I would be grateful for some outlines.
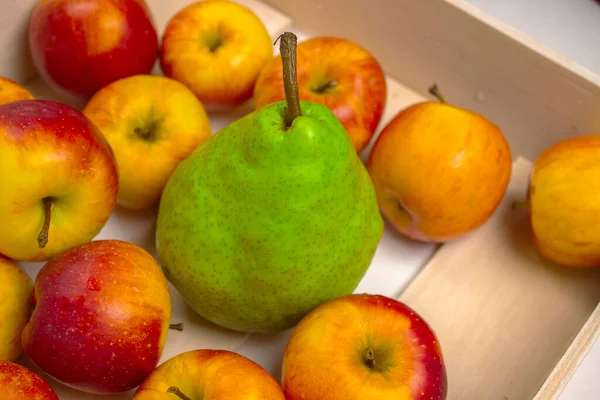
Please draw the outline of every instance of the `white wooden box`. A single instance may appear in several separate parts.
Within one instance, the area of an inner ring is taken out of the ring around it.
[[[581,271],[558,267],[541,259],[529,240],[526,216],[511,212],[509,203],[524,196],[530,164],[544,148],[563,138],[584,133],[600,133],[600,78],[459,0],[316,0],[237,0],[257,12],[274,38],[285,30],[293,30],[301,39],[315,36],[334,35],[352,39],[370,50],[381,62],[388,77],[388,101],[380,129],[402,108],[429,97],[427,90],[432,83],[438,83],[452,103],[481,113],[497,124],[506,134],[515,158],[513,179],[503,203],[491,220],[468,237],[441,247],[408,241],[387,228],[368,273],[355,291],[377,293],[401,299],[421,313],[438,334],[448,369],[449,399],[556,399],[600,332],[600,270]],[[257,361],[279,379],[281,357],[289,332],[271,335],[247,335],[223,330],[194,315],[173,289],[173,322],[187,322],[184,332],[170,331],[162,361],[191,348],[221,348],[237,351]],[[36,0],[0,0],[0,75],[27,85],[37,98],[63,100],[38,79],[29,58],[26,37],[27,22]],[[154,251],[154,212],[135,213],[119,208],[97,238],[123,239]],[[160,35],[171,16],[193,0],[148,0]],[[225,115],[210,115],[213,133],[253,109],[251,102]],[[82,394],[50,380],[61,399],[92,399],[98,396]],[[29,274],[34,278],[42,263],[23,263]],[[106,399],[130,399],[130,393],[102,397]],[[39,372],[23,355],[19,361]],[[363,160],[371,147],[362,152]],[[82,104],[70,104],[81,109]]]

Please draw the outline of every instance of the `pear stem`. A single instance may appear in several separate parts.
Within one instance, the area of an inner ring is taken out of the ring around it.
[[[437,84],[434,84],[433,86],[429,88],[429,93],[436,97],[439,101],[445,104],[447,104],[447,102],[445,98],[439,89]]]
[[[44,222],[41,231],[38,236],[37,240],[39,248],[45,248],[48,242],[49,229],[50,225],[51,215],[51,211],[53,203],[53,199],[50,197],[46,197],[42,199],[42,203],[44,210]]]
[[[295,34],[291,32],[285,32],[276,40],[280,40],[280,52],[282,60],[284,89],[287,106],[284,112],[284,119],[287,127],[290,127],[295,118],[302,115],[300,107],[299,91],[297,77],[296,61],[297,57],[296,52],[297,38]]]
[[[173,394],[177,396],[182,400],[191,400],[191,398],[185,395],[179,388],[175,386],[172,386],[168,388],[167,393],[169,393]]]
[[[182,323],[179,323],[175,324],[170,324],[169,329],[173,330],[182,331],[184,330],[184,324]]]
[[[526,200],[527,201],[516,201],[512,203],[512,208],[514,209],[529,208],[531,204],[530,205],[530,201]]]

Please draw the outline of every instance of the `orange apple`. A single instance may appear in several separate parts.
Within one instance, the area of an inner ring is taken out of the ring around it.
[[[178,398],[182,400],[247,400],[251,399],[270,400],[285,400],[281,387],[273,377],[257,363],[239,354],[230,351],[222,350],[201,349],[184,352],[166,361],[150,374],[134,393],[133,400],[153,400],[174,399]]]
[[[534,244],[540,254],[552,261],[565,266],[574,267],[600,267],[600,226],[597,219],[600,213],[600,135],[579,135],[557,142],[543,151],[534,163],[528,190],[528,200],[525,204],[528,208],[531,231]]]
[[[166,182],[179,163],[201,143],[211,136],[209,119],[202,104],[186,86],[175,80],[160,76],[138,75],[116,81],[101,89],[92,97],[83,110],[84,114],[100,129],[113,149],[117,163],[120,176],[118,202],[124,207],[138,209],[153,207],[157,205]]]
[[[472,111],[442,102],[427,101],[414,104],[400,111],[384,128],[375,143],[367,163],[368,170],[373,181],[381,211],[398,231],[412,239],[428,242],[447,242],[470,232],[483,224],[492,216],[505,194],[512,173],[512,162],[511,149],[501,130],[485,117]],[[443,100],[436,87],[431,90]]]
[[[22,100],[31,100],[35,98],[26,88],[19,84],[7,78],[0,77],[0,105],[15,101]]]
[[[31,361],[47,374],[66,385],[84,392],[95,393],[114,393],[127,391],[140,384],[147,375],[154,370],[160,359],[166,339],[171,317],[171,299],[168,284],[157,262],[147,251],[133,244],[116,240],[100,240],[86,243],[48,261],[39,272],[34,282],[33,313],[22,333],[22,340],[24,351]]]
[[[0,256],[0,282],[4,282],[0,286],[0,360],[11,361],[15,361],[22,352],[21,335],[22,330],[30,315],[30,306],[29,302],[33,286],[31,279],[19,264],[1,255]]]
[[[149,9],[144,0],[39,0],[30,19],[29,30],[29,46],[34,63],[42,78],[59,92],[79,98],[89,98],[93,93],[109,83],[128,76],[150,73],[157,60],[158,52],[158,38]]]
[[[259,72],[273,55],[272,40],[264,24],[251,10],[233,1],[213,0],[196,1],[179,11],[168,23],[163,34],[160,55],[161,66],[165,75],[183,83],[193,91],[207,109],[212,110],[236,106],[251,98],[253,88]]]
[[[2,226],[0,230],[0,253],[12,259],[23,261],[43,261],[80,244],[87,242],[97,235],[111,216],[116,204],[118,187],[118,174],[115,160],[109,145],[99,130],[80,111],[61,103],[42,100],[22,100],[0,105],[0,219]]]
[[[0,399],[7,400],[59,400],[58,396],[47,382],[37,374],[30,370],[18,364],[7,361],[0,361]]]
[[[297,47],[297,70],[300,99],[318,102],[327,106],[343,124],[357,152],[361,152],[370,141],[380,121],[386,102],[386,82],[383,70],[372,54],[355,42],[337,37],[316,37],[300,42]],[[283,80],[283,71],[281,67],[281,55],[274,56],[260,74],[254,89],[254,99],[256,108],[261,108],[271,103],[285,99]]]
[[[282,369],[282,386],[287,400],[315,399],[324,400],[410,400],[415,399],[442,400],[446,398],[447,388],[447,374],[439,342],[430,326],[412,309],[399,301],[379,295],[369,294],[354,294],[337,298],[324,303],[305,316],[293,330],[285,350]]]

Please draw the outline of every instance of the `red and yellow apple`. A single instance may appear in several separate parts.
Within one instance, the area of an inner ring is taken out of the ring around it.
[[[183,83],[193,91],[207,109],[211,110],[229,108],[240,104],[251,98],[254,85],[260,71],[272,56],[274,51],[270,35],[261,20],[250,10],[242,5],[232,1],[212,0],[196,1],[179,11],[168,23],[163,34],[160,55],[161,66],[165,75]]]
[[[0,282],[3,282],[0,286],[0,360],[9,361],[14,361],[22,354],[21,333],[23,328],[30,316],[30,306],[29,302],[33,286],[32,280],[22,268],[19,264],[1,255],[0,256]]]
[[[41,100],[23,100],[0,105],[0,193],[0,220],[2,224],[0,231],[0,253],[12,259],[24,261],[42,261],[90,240],[98,234],[110,217],[116,205],[118,186],[118,173],[114,157],[108,143],[99,130],[78,110],[57,102]]]
[[[22,100],[30,100],[34,99],[33,94],[23,86],[7,78],[0,77],[0,105],[15,101]]]
[[[431,327],[412,309],[403,303],[381,295],[369,294],[353,294],[340,297],[322,304],[304,317],[293,330],[284,353],[282,372],[282,384],[287,400],[313,399],[326,400],[411,400],[415,399],[444,400],[447,392],[447,374],[440,345]]]
[[[29,28],[29,46],[34,63],[42,78],[51,86],[60,92],[79,98],[88,98],[99,89],[116,80],[133,75],[150,73],[158,58],[158,36],[154,26],[151,13],[144,0],[39,0],[30,19]]]
[[[600,267],[600,226],[597,221],[600,214],[600,135],[586,135],[582,134],[557,142],[543,151],[534,163],[529,185],[527,202],[532,239],[539,253],[546,258],[561,265],[572,267]]]
[[[174,399],[178,398],[182,400],[245,400],[249,399],[272,400],[285,400],[281,387],[273,377],[257,363],[237,353],[224,350],[201,349],[181,353],[163,363],[145,379],[134,394],[132,400],[153,400]]]
[[[7,400],[60,400],[52,388],[42,377],[30,370],[18,364],[12,362],[0,360],[0,399]]]
[[[370,141],[380,121],[385,106],[387,89],[385,75],[380,65],[371,53],[353,41],[336,37],[316,37],[297,43],[297,75],[300,99],[313,101],[326,105],[342,123],[354,145],[357,152],[361,152]],[[259,76],[254,89],[254,99],[256,108],[261,108],[271,103],[285,99],[281,55],[276,55],[265,67]]]
[[[211,132],[209,119],[202,104],[186,86],[175,80],[160,76],[138,75],[119,80],[108,85],[101,89],[92,97],[83,110],[84,114],[101,130],[114,152],[119,172],[119,187],[118,202],[125,207],[135,209],[149,208],[157,205],[166,182],[179,163],[201,143],[210,137]]]
[[[426,101],[414,104],[400,111],[384,128],[375,142],[367,163],[368,168],[382,213],[397,230],[409,238],[426,242],[447,242],[469,233],[483,224],[491,217],[499,205],[505,193],[511,176],[512,166],[511,149],[501,130],[484,116],[469,110],[448,104],[444,101],[436,102]]]
[[[23,351],[36,366],[59,382],[84,392],[95,393],[115,393],[127,391],[140,384],[159,362],[167,336],[171,314],[171,299],[168,284],[157,262],[147,251],[133,244],[116,240],[99,240],[86,243],[56,257],[46,263],[39,272],[34,283],[33,312],[22,333]]]

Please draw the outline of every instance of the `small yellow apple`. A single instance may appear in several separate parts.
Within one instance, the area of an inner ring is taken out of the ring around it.
[[[33,286],[32,280],[18,264],[12,260],[0,255],[0,296],[0,360],[9,361],[13,361],[17,359],[22,352],[21,333],[29,318],[31,307],[29,301],[31,297]]]
[[[177,81],[163,76],[137,75],[113,82],[95,93],[86,105],[83,112],[102,132],[113,149],[117,163],[120,178],[118,198],[119,204],[127,208],[142,209],[153,207],[157,205],[167,180],[179,163],[201,143],[211,136],[210,122],[203,106],[188,87]]]
[[[26,88],[19,84],[7,78],[0,77],[0,104],[4,104],[15,101],[22,100],[31,100],[35,98]]]
[[[528,201],[524,204],[528,206],[533,242],[541,255],[559,264],[572,267],[600,267],[600,225],[598,221],[600,214],[600,135],[579,135],[556,143],[542,152],[533,165],[528,193]]]

